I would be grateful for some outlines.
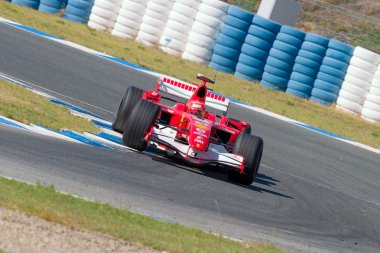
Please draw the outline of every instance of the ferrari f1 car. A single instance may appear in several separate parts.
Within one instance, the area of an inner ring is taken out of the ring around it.
[[[187,83],[171,78],[165,77],[159,78],[153,91],[145,91],[132,86],[128,87],[121,101],[112,126],[114,130],[122,134],[123,143],[129,147],[142,151],[149,147],[158,149],[170,156],[179,158],[187,163],[198,166],[215,165],[227,167],[229,180],[240,184],[249,185],[254,182],[260,163],[263,150],[263,141],[260,137],[251,135],[251,127],[249,123],[231,118],[226,116],[230,101],[226,98],[211,91],[207,87],[207,82],[212,84],[216,81],[199,74],[197,78],[201,80],[201,84]],[[168,106],[160,103],[165,93],[173,95],[178,98],[173,106]],[[217,109],[221,115],[206,110],[206,106]],[[178,102],[179,97],[187,99],[187,102]]]

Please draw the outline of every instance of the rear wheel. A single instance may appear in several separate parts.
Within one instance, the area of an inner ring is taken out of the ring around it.
[[[249,185],[253,183],[260,165],[263,149],[264,144],[262,138],[252,135],[242,133],[238,137],[235,143],[233,151],[234,154],[239,154],[245,158],[244,169],[244,173],[242,174],[238,171],[234,169],[230,169],[228,172],[228,176],[229,180],[240,184]]]
[[[123,143],[127,146],[141,151],[145,149],[147,145],[147,141],[145,139],[146,134],[148,133],[153,125],[157,119],[161,110],[160,106],[149,101],[145,100],[140,100],[133,109],[125,125],[125,128],[123,134]]]
[[[132,86],[129,86],[123,96],[117,112],[116,115],[115,119],[112,125],[113,130],[120,133],[123,133],[125,126],[126,123],[130,114],[131,114],[133,108],[139,100],[141,100],[142,95],[144,91],[140,89]]]

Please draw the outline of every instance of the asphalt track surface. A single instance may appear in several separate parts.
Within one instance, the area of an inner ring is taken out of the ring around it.
[[[314,252],[379,252],[380,244],[380,156],[365,150],[241,107],[233,104],[228,115],[254,123],[254,134],[263,137],[265,145],[262,163],[256,182],[249,187],[229,183],[224,173],[211,168],[202,170],[174,164],[169,161],[138,153],[113,151],[59,140],[0,125],[0,174],[29,182],[39,181],[48,184],[54,184],[59,190],[91,199],[98,200],[133,209],[142,213],[181,223],[199,227],[206,230],[240,239],[270,239],[282,246]],[[111,121],[122,94],[127,86],[134,85],[147,89],[154,83],[155,78],[140,72],[8,26],[0,23],[0,72],[40,85],[40,89],[58,98],[95,113]]]

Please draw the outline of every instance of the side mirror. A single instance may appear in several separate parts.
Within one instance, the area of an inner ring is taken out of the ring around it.
[[[197,79],[199,79],[207,83],[215,84],[215,79],[212,79],[208,78],[205,76],[201,74],[197,74]]]

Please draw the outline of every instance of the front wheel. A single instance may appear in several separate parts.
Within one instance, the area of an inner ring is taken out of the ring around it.
[[[228,172],[228,176],[229,180],[240,184],[249,185],[253,183],[260,165],[263,149],[264,144],[262,138],[253,135],[241,133],[238,137],[235,143],[233,151],[234,154],[239,154],[245,158],[244,166],[244,170],[243,174],[242,174],[234,169],[230,169]]]
[[[147,140],[146,142],[145,137],[150,130],[153,126],[159,115],[162,108],[158,105],[146,100],[140,100],[133,109],[126,123],[123,133],[123,143],[127,146],[141,151],[145,149],[147,145]]]

